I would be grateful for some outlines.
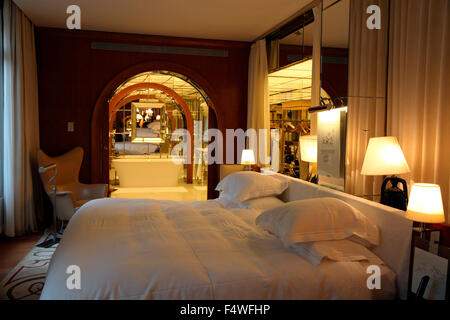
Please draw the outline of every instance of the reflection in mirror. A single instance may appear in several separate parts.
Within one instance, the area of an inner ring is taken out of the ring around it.
[[[348,81],[348,55],[349,33],[349,20],[350,0],[323,0],[322,25],[321,75],[321,93],[327,92],[328,96],[321,95],[321,101],[331,110],[318,112],[318,164],[319,184],[344,191],[345,182],[345,162],[346,140]]]
[[[271,71],[269,75],[269,88],[271,120],[271,131],[279,130],[278,135],[273,134],[279,138],[279,150],[272,150],[272,156],[279,156],[279,172],[291,176],[314,182],[317,182],[317,159],[310,154],[317,154],[317,139],[310,140],[311,128],[311,118],[308,110],[311,106],[312,96],[312,82],[313,62],[312,58],[313,48],[313,37],[314,29],[319,22],[315,21],[313,10],[309,10],[302,15],[268,36],[270,47],[270,56],[269,61]],[[323,92],[322,96],[328,97],[328,93]],[[316,90],[320,90],[318,85]]]
[[[110,164],[110,185],[117,185],[121,183],[114,165],[119,160],[141,161],[152,160],[158,160],[170,159],[177,152],[176,156],[183,156],[183,148],[177,148],[183,137],[172,139],[173,133],[182,130],[187,129],[194,133],[194,164],[190,167],[185,163],[178,179],[185,182],[188,180],[188,175],[192,176],[192,181],[201,185],[206,185],[208,174],[208,166],[203,156],[208,152],[208,141],[203,140],[203,132],[208,130],[210,101],[206,93],[187,77],[173,72],[160,70],[141,73],[134,76],[123,83],[116,89],[115,94],[132,85],[140,84],[144,87],[148,85],[148,88],[137,89],[127,94],[118,105],[110,114],[111,159]],[[163,90],[153,89],[157,86],[167,88],[167,92]]]
[[[312,10],[309,10],[286,26],[281,29],[270,37],[271,43],[271,58],[273,57],[272,52],[276,49],[278,49],[277,67],[279,68],[284,67],[311,57],[312,55],[313,34],[314,22],[314,15]],[[271,66],[274,64],[271,61]]]
[[[132,102],[132,143],[150,143],[159,144],[164,141],[166,120],[164,104],[162,103],[150,103]]]

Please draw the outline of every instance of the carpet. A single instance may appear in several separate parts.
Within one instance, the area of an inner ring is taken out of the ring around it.
[[[49,264],[52,256],[58,244],[56,244],[49,248],[42,248],[35,246],[19,263],[16,267],[14,267],[0,283],[0,300],[38,300],[44,285]],[[36,244],[41,243],[49,238],[49,234],[46,232]]]

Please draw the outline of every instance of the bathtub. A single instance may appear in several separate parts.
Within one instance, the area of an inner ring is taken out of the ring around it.
[[[164,158],[146,157],[142,156],[138,157],[122,157],[112,160],[112,166],[117,171],[120,187],[172,187],[178,185],[178,179],[183,168],[183,164],[174,162],[172,159]]]

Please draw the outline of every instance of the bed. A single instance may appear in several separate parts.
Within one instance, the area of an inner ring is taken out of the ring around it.
[[[52,259],[41,299],[392,299],[396,297],[405,298],[407,286],[411,223],[396,210],[338,192],[280,175],[279,179],[287,179],[288,187],[279,197],[287,202],[307,198],[328,197],[343,198],[376,221],[381,229],[381,243],[373,251],[385,262],[381,267],[381,290],[369,290],[367,286],[367,272],[368,262],[324,261],[318,267],[313,265],[288,248],[274,235],[258,227],[255,222],[262,210],[242,208],[225,199],[219,199],[202,202],[184,202],[124,199],[104,199],[92,201],[84,205],[71,220]],[[69,290],[66,284],[69,274],[65,272],[71,264],[80,267],[80,289]]]

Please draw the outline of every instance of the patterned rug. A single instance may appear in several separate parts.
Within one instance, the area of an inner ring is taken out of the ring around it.
[[[49,263],[54,252],[58,244],[56,244],[49,248],[42,248],[35,246],[21,261],[18,265],[11,270],[8,274],[0,283],[0,300],[38,300],[44,285]],[[46,232],[36,244],[49,239],[49,234]]]

